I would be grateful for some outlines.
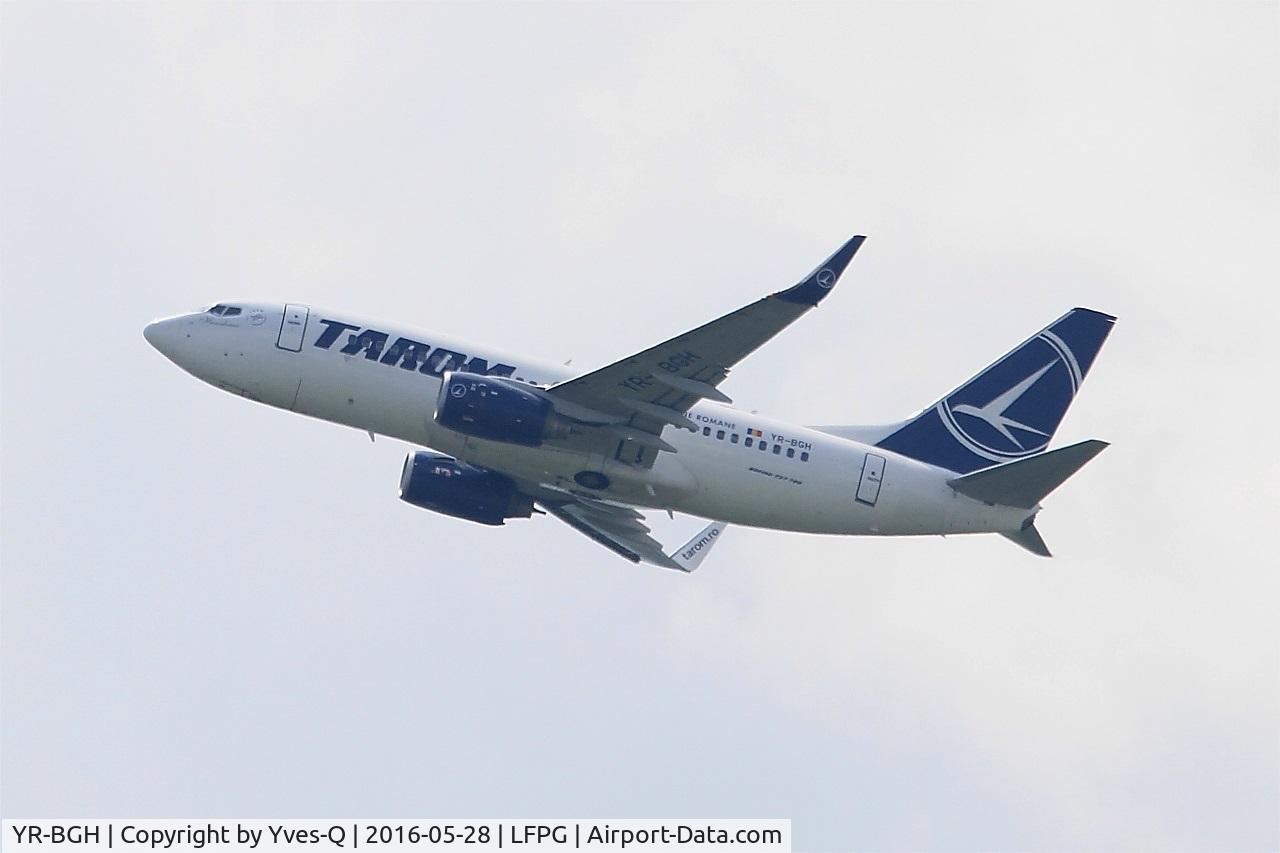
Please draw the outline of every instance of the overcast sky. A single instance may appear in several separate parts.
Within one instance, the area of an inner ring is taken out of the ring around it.
[[[1275,849],[1280,846],[1280,750],[1275,333],[1280,184],[1278,4],[409,5],[4,5],[0,7],[2,379],[2,802],[4,816],[792,817],[797,849]],[[225,298],[291,299],[435,329],[591,369],[795,282],[853,232],[871,235],[832,299],[736,369],[724,387],[742,406],[803,423],[876,423],[911,414],[1074,304],[1121,317],[1056,442],[1102,437],[1114,445],[1048,501],[1039,526],[1057,558],[1039,561],[998,537],[876,541],[733,528],[695,576],[630,565],[548,517],[490,529],[411,508],[396,499],[403,444],[247,403],[191,379],[144,343],[145,322]]]

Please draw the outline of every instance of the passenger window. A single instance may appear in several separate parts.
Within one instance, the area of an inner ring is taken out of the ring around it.
[[[758,446],[761,451],[766,451],[768,448],[768,443],[761,441]]]
[[[753,437],[747,437],[744,442],[745,446],[749,448],[753,446]]]
[[[810,455],[807,451],[801,453],[801,462],[805,462],[809,461]]]
[[[725,437],[725,430],[718,430],[716,436],[717,440],[723,440]]]
[[[737,444],[739,440],[739,435],[735,433],[731,435],[730,440],[732,444]]]
[[[711,432],[710,427],[704,427],[702,433],[705,436],[710,436]]]
[[[772,451],[774,455],[779,455],[781,452],[781,445],[775,444]]]
[[[794,448],[788,448],[785,455],[789,458],[794,458],[795,454]]]

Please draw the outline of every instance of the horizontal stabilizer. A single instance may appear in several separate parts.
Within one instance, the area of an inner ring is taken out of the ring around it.
[[[1021,530],[1015,533],[1001,533],[1003,537],[1038,556],[1053,557],[1040,534],[1032,523]]]
[[[1030,509],[1038,505],[1041,500],[1109,445],[1106,441],[1088,440],[1067,447],[979,471],[949,480],[949,484],[959,493],[990,504]]]

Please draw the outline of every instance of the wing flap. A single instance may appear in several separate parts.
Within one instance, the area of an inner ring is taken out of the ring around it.
[[[643,559],[641,555],[614,536],[609,535],[594,525],[565,510],[563,505],[540,503],[539,505],[549,513],[608,549],[634,563],[640,563]]]

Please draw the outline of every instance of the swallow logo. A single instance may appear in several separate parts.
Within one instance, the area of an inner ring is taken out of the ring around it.
[[[816,274],[816,281],[819,287],[823,289],[830,289],[835,284],[835,275],[833,271],[828,268],[824,268]]]
[[[1007,417],[1004,413],[1058,362],[1051,362],[981,407],[965,404],[953,406],[952,413],[969,415],[983,420],[1020,450],[1025,450],[1026,446],[1010,431],[1011,427],[1048,438],[1048,433]]]
[[[1072,400],[1081,380],[1071,350],[1055,335],[1042,333],[1003,362],[939,404],[938,409],[944,424],[953,437],[973,453],[993,461],[1005,461],[1038,453],[1047,446],[1054,429]],[[1015,365],[1022,365],[1022,371],[1014,373]]]

